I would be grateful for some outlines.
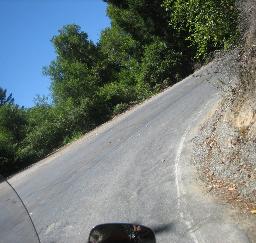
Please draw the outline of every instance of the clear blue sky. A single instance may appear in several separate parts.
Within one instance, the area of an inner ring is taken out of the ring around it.
[[[101,0],[0,0],[0,28],[1,32],[0,43],[0,86],[7,89],[8,93],[12,93],[17,104],[30,108],[34,104],[33,100],[36,95],[49,95],[50,79],[42,75],[42,67],[48,65],[55,57],[54,49],[50,41],[53,36],[57,34],[59,29],[64,25],[74,23],[80,25],[82,30],[88,33],[90,39],[95,42],[99,39],[100,33],[103,29],[110,25],[110,21],[106,15],[106,4]]]

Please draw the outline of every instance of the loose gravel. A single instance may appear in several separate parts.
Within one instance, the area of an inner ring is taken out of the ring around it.
[[[200,178],[205,181],[209,191],[213,191],[229,202],[246,210],[252,212],[256,207],[256,139],[253,139],[248,135],[253,126],[253,122],[246,128],[246,132],[244,131],[245,127],[236,127],[232,119],[228,121],[227,116],[231,113],[229,106],[225,105],[225,101],[223,99],[216,110],[201,127],[199,133],[194,139],[194,144],[193,153],[194,163],[198,170]]]

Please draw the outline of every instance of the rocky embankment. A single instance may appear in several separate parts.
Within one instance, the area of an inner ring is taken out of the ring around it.
[[[252,106],[249,102],[242,105],[240,111],[234,112],[227,107],[223,99],[219,104],[217,109],[214,113],[202,126],[199,134],[194,140],[194,161],[199,171],[200,176],[207,184],[209,191],[213,190],[226,200],[243,208],[252,212],[256,207],[256,116]]]
[[[227,201],[256,215],[256,23],[256,2],[253,0],[243,1],[242,7],[243,13],[241,21],[246,24],[241,24],[244,30],[243,46],[239,48],[239,53],[238,58],[234,56],[235,64],[231,69],[235,73],[236,81],[225,84],[221,82],[223,97],[217,107],[208,118],[201,127],[200,132],[194,140],[194,160],[199,172],[200,176],[207,184],[209,191],[215,192]]]

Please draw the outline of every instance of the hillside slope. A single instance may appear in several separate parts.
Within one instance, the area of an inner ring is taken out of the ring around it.
[[[232,55],[232,61],[226,67],[229,72],[230,79],[227,82],[220,79],[219,86],[222,90],[223,98],[218,107],[206,122],[202,125],[201,132],[195,140],[195,161],[202,177],[207,182],[208,186],[231,203],[244,209],[254,214],[256,207],[256,110],[256,30],[256,2],[251,0],[241,2],[240,7],[242,11],[241,22],[241,29],[244,34],[242,44]]]

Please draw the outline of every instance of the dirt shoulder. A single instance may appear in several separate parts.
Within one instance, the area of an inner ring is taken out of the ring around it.
[[[221,100],[206,116],[196,130],[195,135],[192,139],[193,143],[192,149],[193,153],[193,163],[198,173],[197,177],[202,182],[202,186],[204,193],[214,198],[217,203],[225,205],[235,210],[229,216],[243,228],[247,231],[250,236],[252,242],[255,242],[256,236],[255,230],[256,220],[256,166],[256,141],[254,138],[255,130],[255,116],[251,114],[252,110],[248,104],[244,104],[240,111],[231,111],[228,104],[225,104],[225,100]]]

